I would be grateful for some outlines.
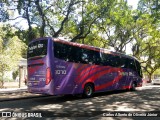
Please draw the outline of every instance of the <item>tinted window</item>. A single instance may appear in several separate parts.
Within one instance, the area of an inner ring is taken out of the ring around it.
[[[72,46],[71,47],[71,51],[70,49],[69,57],[68,57],[70,62],[82,63],[80,62],[82,62],[81,58],[82,54],[82,49],[78,47]]]
[[[54,46],[54,53],[55,57],[60,58],[58,59],[62,59],[69,62],[73,62],[87,64],[100,64],[100,57],[99,52],[98,52],[91,50],[81,48],[77,47],[64,44],[60,43],[56,43],[55,41]]]
[[[142,73],[140,63],[137,61],[135,61],[136,66],[137,70],[138,73],[140,77],[142,77]]]
[[[102,62],[104,66],[113,66],[113,61],[112,63],[113,55],[107,54],[102,53]]]
[[[103,65],[107,66],[118,67],[125,67],[125,58],[124,58],[120,56],[110,54],[106,54],[102,53],[102,61]]]
[[[73,62],[87,64],[92,64],[108,66],[124,68],[128,68],[138,72],[140,75],[140,64],[137,63],[137,69],[136,67],[134,59],[132,59],[121,56],[109,54],[101,53],[101,58],[100,56],[100,52],[95,51],[82,48],[77,47],[64,44],[55,42],[54,45],[54,56],[58,58],[69,62]]]
[[[68,61],[70,50],[70,46],[69,45],[57,43],[55,41],[54,46],[54,53],[55,57],[60,58],[58,59],[62,59]]]
[[[101,63],[100,56],[99,52],[98,52],[91,50],[86,49],[82,49],[81,60],[82,63],[92,64],[96,64],[99,65]]]
[[[134,59],[132,59],[126,58],[126,64],[127,68],[131,69],[135,71],[136,71],[136,67],[135,64]]]
[[[29,44],[28,48],[27,57],[29,58],[37,56],[45,56],[47,53],[47,45],[48,41],[46,40],[38,40],[40,41],[36,41],[30,44]]]

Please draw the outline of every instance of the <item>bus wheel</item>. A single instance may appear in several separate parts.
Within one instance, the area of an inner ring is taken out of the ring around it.
[[[86,84],[84,88],[83,96],[88,98],[91,97],[92,97],[94,90],[93,85],[91,84]]]
[[[133,91],[137,90],[136,89],[136,84],[137,83],[133,82],[130,90]]]

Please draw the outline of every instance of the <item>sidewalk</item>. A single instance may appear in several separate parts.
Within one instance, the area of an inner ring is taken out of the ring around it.
[[[24,99],[29,99],[38,97],[42,96],[46,96],[47,95],[35,94],[30,93],[27,91],[27,87],[24,87],[20,88],[14,88],[0,89],[0,102],[7,101],[17,100]]]
[[[27,87],[23,87],[19,88],[12,88],[0,89],[0,94],[12,93],[23,92],[27,92]]]

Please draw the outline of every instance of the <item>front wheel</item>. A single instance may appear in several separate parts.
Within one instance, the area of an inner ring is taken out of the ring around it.
[[[88,98],[91,97],[92,97],[94,90],[93,85],[91,84],[86,84],[84,88],[83,96]]]

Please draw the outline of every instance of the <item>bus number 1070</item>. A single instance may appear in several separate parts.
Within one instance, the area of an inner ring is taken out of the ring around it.
[[[66,70],[55,70],[55,74],[61,74],[65,75],[66,74]]]

